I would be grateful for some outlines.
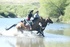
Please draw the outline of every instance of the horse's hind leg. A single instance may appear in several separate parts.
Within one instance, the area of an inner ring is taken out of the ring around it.
[[[23,32],[23,30],[19,30],[21,31],[22,34]]]
[[[23,30],[17,29],[18,33],[19,33],[23,34]]]

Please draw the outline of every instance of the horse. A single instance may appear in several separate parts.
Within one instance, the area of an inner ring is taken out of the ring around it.
[[[20,23],[15,24],[5,30],[8,30],[15,26],[16,26],[17,30],[21,31],[23,34],[23,30],[27,30],[30,31],[28,30],[33,31],[34,30],[38,31],[37,34],[39,33],[44,37],[43,31],[45,28],[48,22],[49,23],[53,23],[53,21],[51,19],[47,20],[49,19],[45,19],[41,17],[38,19],[34,20],[32,25],[31,28],[33,29],[30,29],[30,25],[29,24],[27,25],[26,26],[24,21],[18,22]]]

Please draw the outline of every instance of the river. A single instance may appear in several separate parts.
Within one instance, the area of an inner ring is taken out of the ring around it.
[[[70,24],[63,24],[63,23],[53,23],[53,24],[50,24],[46,26],[45,30],[44,30],[44,35],[45,35],[45,37],[41,37],[36,35],[35,33],[34,34],[31,34],[29,31],[26,32],[26,31],[22,34],[19,32],[19,35],[18,36],[13,36],[17,34],[17,31],[15,27],[14,27],[8,31],[6,31],[5,28],[10,27],[12,25],[21,21],[21,20],[23,20],[23,18],[0,18],[0,47],[69,47],[70,46]],[[24,33],[25,33],[25,34]],[[23,34],[24,34],[24,35]]]

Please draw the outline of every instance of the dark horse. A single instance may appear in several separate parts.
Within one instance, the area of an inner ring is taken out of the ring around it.
[[[31,31],[34,30],[38,31],[37,34],[39,33],[44,37],[43,31],[45,28],[48,22],[49,23],[53,23],[53,22],[50,18],[46,19],[44,19],[41,17],[38,19],[34,20],[34,21],[31,27],[33,28],[31,29],[30,29],[30,25],[28,25],[26,26],[24,21],[21,21],[20,23],[12,25],[12,26],[6,29],[7,30],[11,29],[12,27],[16,26],[17,30],[20,30],[23,34],[23,30],[31,30]]]

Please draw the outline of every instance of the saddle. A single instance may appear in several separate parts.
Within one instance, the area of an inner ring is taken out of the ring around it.
[[[24,22],[25,26],[30,26],[30,28],[33,24],[33,23],[30,19],[30,21],[26,19],[24,19]]]

